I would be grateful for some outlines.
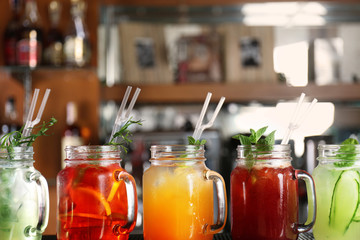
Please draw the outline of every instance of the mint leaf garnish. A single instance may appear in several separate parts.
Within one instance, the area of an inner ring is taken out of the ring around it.
[[[275,142],[275,130],[274,130],[267,136],[265,138],[259,139],[258,143],[256,145],[257,150],[262,151],[271,151]]]
[[[250,129],[251,134],[248,136],[240,134],[233,136],[232,138],[239,140],[240,140],[241,145],[274,145],[275,141],[275,131],[271,132],[269,135],[264,138],[261,138],[266,131],[268,127],[267,126],[255,131],[254,129]]]
[[[188,145],[205,145],[207,141],[203,139],[195,140],[192,136],[188,136]]]
[[[245,150],[246,161],[247,161],[246,165],[249,167],[253,166],[255,159],[257,159],[253,156],[259,153],[254,153],[257,151],[261,152],[262,151],[271,151],[275,142],[275,131],[272,131],[269,135],[264,138],[262,138],[263,135],[266,131],[268,127],[267,126],[255,131],[254,129],[250,129],[250,136],[248,136],[240,134],[233,136],[232,138],[239,140],[240,140],[241,145],[248,146],[249,146],[249,148]],[[250,146],[255,145],[255,151],[252,150]]]
[[[238,138],[239,139],[241,144],[244,145],[251,145],[252,141],[251,138],[243,135],[239,135]]]
[[[348,167],[353,165],[357,157],[356,148],[355,144],[356,145],[360,144],[359,143],[356,139],[350,138],[347,139],[341,143],[341,145],[338,151],[339,153],[335,156],[342,161],[336,162],[334,164],[335,166],[340,167]]]
[[[142,122],[141,120],[135,121],[133,121],[131,117],[121,128],[118,132],[115,133],[110,141],[106,144],[104,145],[119,145],[123,149],[126,154],[128,150],[128,148],[124,145],[127,145],[131,143],[133,141],[129,138],[133,135],[132,134],[128,128],[132,125],[135,124],[142,126]],[[120,139],[118,142],[117,139]]]
[[[250,129],[251,136],[247,136],[240,134],[233,136],[234,140],[235,139],[241,140],[240,141],[242,145],[246,145],[257,144],[260,139],[267,129],[267,127],[264,127],[256,131],[254,129]]]

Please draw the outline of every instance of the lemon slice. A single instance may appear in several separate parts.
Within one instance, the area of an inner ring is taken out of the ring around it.
[[[113,199],[119,187],[120,183],[121,182],[117,181],[113,183],[110,193],[107,199],[108,202],[111,202]]]
[[[359,189],[360,177],[357,171],[346,170],[341,173],[335,185],[333,192],[331,203],[329,218],[329,224],[332,228],[344,233],[345,234],[357,214],[359,202]]]
[[[111,209],[109,204],[106,199],[101,193],[90,188],[82,187],[78,187],[73,190],[73,192],[72,197],[77,204],[80,205],[76,208],[81,208],[94,209],[94,213],[105,212],[106,216],[112,215],[111,214]],[[102,206],[103,209],[98,209],[98,206]]]

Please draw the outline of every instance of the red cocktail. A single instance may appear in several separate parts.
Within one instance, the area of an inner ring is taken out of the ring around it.
[[[132,177],[120,167],[120,151],[114,146],[83,146],[79,147],[71,147],[70,151],[77,152],[72,154],[68,154],[66,166],[58,175],[57,180],[58,206],[58,219],[57,232],[59,240],[78,240],[87,239],[106,240],[119,239],[123,240],[128,239],[128,234],[133,230],[135,223],[137,209],[135,183]]]
[[[313,183],[309,182],[311,178],[308,174],[302,171],[294,170],[291,164],[290,150],[288,145],[275,145],[273,150],[269,152],[257,152],[255,148],[250,150],[243,146],[238,146],[238,151],[243,151],[237,160],[237,165],[231,175],[231,210],[232,240],[290,240],[297,239],[298,233],[309,230],[312,226],[312,222],[309,226],[298,224],[298,178],[304,179],[308,187],[313,187]],[[250,159],[248,153],[252,154]]]

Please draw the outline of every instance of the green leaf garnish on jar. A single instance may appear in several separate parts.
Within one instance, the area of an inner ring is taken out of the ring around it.
[[[192,136],[188,136],[188,145],[205,145],[207,141],[203,139],[195,140]]]
[[[31,133],[30,136],[23,136],[22,133],[23,128],[18,131],[14,131],[6,134],[1,137],[0,140],[0,147],[2,148],[6,148],[8,152],[9,153],[13,152],[13,148],[16,147],[24,145],[25,146],[32,146],[32,145],[37,138],[41,136],[47,136],[46,132],[50,129],[49,128],[53,126],[58,121],[53,117],[49,119],[49,123],[44,121],[41,125],[36,126],[31,130],[33,131],[39,129],[35,133]]]
[[[255,151],[263,152],[264,151],[271,151],[275,142],[275,130],[270,133],[270,134],[263,138],[262,138],[268,127],[267,126],[255,131],[254,129],[250,129],[250,136],[242,135],[243,134],[238,134],[232,137],[234,139],[240,140],[240,144],[246,146],[250,147],[249,148],[245,150],[245,154],[247,163],[245,164],[249,167],[253,167],[255,159],[254,153],[251,147],[251,146],[255,146]]]
[[[132,139],[129,138],[133,135],[132,134],[128,128],[132,125],[134,124],[142,126],[142,122],[141,120],[135,121],[130,118],[121,128],[120,130],[115,133],[110,141],[106,144],[104,145],[119,145],[123,149],[126,154],[128,150],[129,149],[125,146],[132,142]]]
[[[339,153],[335,156],[339,159],[343,161],[335,162],[334,164],[335,166],[340,167],[348,167],[353,165],[356,159],[357,155],[356,150],[356,146],[354,146],[359,144],[359,143],[356,139],[350,138],[349,138],[342,142],[338,151]]]

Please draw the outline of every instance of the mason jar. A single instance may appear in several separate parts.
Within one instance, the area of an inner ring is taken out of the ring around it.
[[[151,147],[151,166],[144,172],[143,179],[143,203],[144,225],[144,240],[212,240],[214,234],[222,230],[225,224],[227,212],[227,208],[226,193],[224,181],[220,174],[208,169],[205,164],[204,146],[184,145],[156,145]],[[216,202],[217,208],[213,207]]]
[[[314,170],[313,175],[317,192],[317,219],[313,231],[315,239],[342,240],[356,240],[360,239],[360,145],[340,145],[320,144],[318,147],[319,156],[317,159],[319,164]]]
[[[314,224],[315,216],[314,210],[316,205],[314,184],[311,176],[306,172],[302,170],[295,170],[291,164],[290,145],[279,145],[269,146],[261,145],[254,146],[238,145],[237,152],[236,166],[232,172],[230,180],[231,198],[231,234],[233,240],[245,240],[249,239],[266,240],[294,240],[298,238],[298,234],[310,230]],[[306,184],[308,198],[311,204],[307,224],[303,224],[299,223],[299,201],[298,180],[300,179],[304,180]]]
[[[67,146],[65,149],[66,155],[65,164],[65,168],[58,173],[57,180],[57,236],[58,240],[72,240],[89,239],[104,240],[117,239],[124,240],[128,239],[130,233],[134,228],[136,223],[137,209],[137,200],[136,187],[134,178],[121,167],[121,146]]]
[[[4,148],[0,148],[0,233],[0,239],[33,240],[41,240],[42,234],[47,226],[49,215],[49,192],[47,183],[44,177],[33,166],[34,161],[33,156],[34,152],[32,147],[14,147],[10,149]]]

